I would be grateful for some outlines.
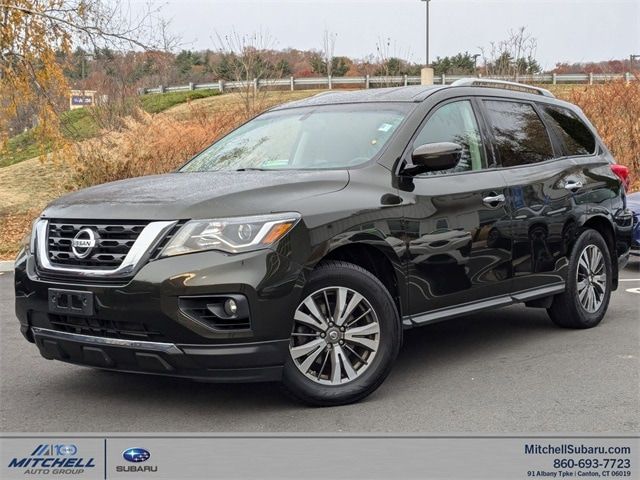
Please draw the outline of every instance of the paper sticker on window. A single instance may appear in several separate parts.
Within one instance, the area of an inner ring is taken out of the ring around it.
[[[389,130],[393,128],[393,125],[388,123],[383,123],[378,129],[378,131],[384,132],[388,132]]]

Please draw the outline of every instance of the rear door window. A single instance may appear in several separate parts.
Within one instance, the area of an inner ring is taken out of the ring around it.
[[[589,155],[595,153],[596,144],[594,136],[589,129],[575,113],[565,108],[549,105],[541,106],[547,124],[555,128],[563,143],[565,148],[566,154],[570,156]]]
[[[511,101],[503,101],[485,100],[484,102],[493,136],[496,149],[503,167],[508,167],[538,163],[553,158],[554,154],[549,135],[544,124],[531,104]]]

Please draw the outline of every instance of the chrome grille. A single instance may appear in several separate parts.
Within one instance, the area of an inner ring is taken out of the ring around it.
[[[62,266],[85,267],[111,269],[119,267],[142,231],[148,223],[139,221],[103,222],[68,221],[50,220],[48,224],[47,239],[47,251],[49,259],[52,265]],[[72,251],[71,242],[82,228],[91,228],[97,235],[96,246],[88,257],[81,259],[77,258]]]

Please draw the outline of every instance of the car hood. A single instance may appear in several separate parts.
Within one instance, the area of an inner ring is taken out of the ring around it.
[[[118,181],[84,189],[64,196],[53,202],[43,211],[43,216],[49,218],[143,220],[167,220],[237,216],[296,210],[296,202],[301,199],[325,194],[343,189],[348,184],[349,176],[347,170],[315,171],[282,171],[269,171],[212,172],[174,173],[142,177]]]

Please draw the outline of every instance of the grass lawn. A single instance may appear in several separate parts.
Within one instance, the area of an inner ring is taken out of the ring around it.
[[[191,91],[150,94],[145,95],[141,97],[142,108],[149,113],[158,113],[166,110],[176,105],[190,101],[213,96],[220,95],[219,90],[208,89],[203,90],[197,90]]]
[[[28,159],[42,155],[50,151],[52,145],[38,141],[37,129],[31,129],[9,139],[6,150],[0,153],[0,167],[12,165]],[[95,137],[99,134],[100,128],[90,108],[83,108],[63,112],[60,119],[64,136],[72,141],[80,141]],[[142,108],[149,113],[159,113],[179,104],[220,94],[218,90],[199,90],[197,91],[175,92],[160,94],[149,94],[140,98]]]
[[[32,158],[14,165],[0,168],[0,260],[13,259],[17,253],[20,240],[29,231],[32,220],[38,216],[48,202],[64,193],[61,182],[64,166],[51,164],[38,158]]]
[[[8,166],[39,155],[47,148],[37,143],[36,135],[33,130],[28,130],[9,139],[7,145],[6,150],[0,156],[0,167]]]
[[[28,159],[36,157],[50,151],[50,144],[40,142],[37,137],[37,129],[31,129],[9,139],[5,153],[0,151],[0,167],[12,165]],[[89,110],[85,109],[78,109],[65,112],[61,115],[61,123],[64,136],[70,140],[79,141],[96,136],[100,130]]]

